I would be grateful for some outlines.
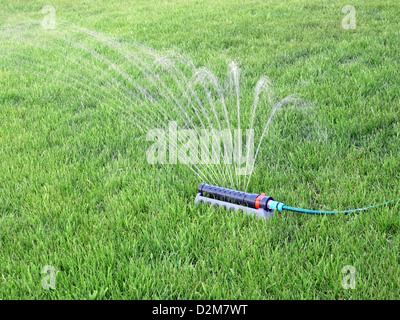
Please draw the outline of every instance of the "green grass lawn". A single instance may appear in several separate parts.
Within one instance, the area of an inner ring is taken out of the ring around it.
[[[400,299],[400,204],[349,215],[315,216],[284,212],[276,214],[268,223],[245,215],[195,206],[194,199],[200,179],[185,165],[149,165],[145,156],[148,144],[140,140],[143,135],[131,121],[107,107],[119,102],[112,97],[97,96],[97,101],[52,79],[52,69],[69,76],[80,74],[97,84],[104,80],[93,78],[94,73],[86,71],[100,66],[88,62],[85,69],[73,68],[63,57],[69,57],[72,48],[46,47],[34,50],[18,39],[9,41],[1,37],[0,50],[0,299]],[[321,210],[350,209],[396,199],[400,193],[400,101],[399,97],[400,81],[400,2],[396,0],[379,1],[307,1],[257,0],[83,1],[0,1],[0,25],[42,18],[42,7],[50,4],[56,9],[57,21],[68,22],[100,33],[129,46],[133,43],[161,52],[178,51],[199,67],[209,68],[219,79],[226,76],[227,62],[237,61],[241,68],[241,104],[244,112],[251,110],[255,83],[265,74],[273,81],[274,93],[281,98],[294,93],[315,106],[316,118],[329,134],[325,143],[299,145],[295,139],[284,139],[279,149],[266,139],[249,187],[250,192],[264,192],[291,206]],[[342,8],[349,4],[356,8],[356,29],[342,29]],[[56,268],[56,289],[42,289],[42,268],[47,265]],[[342,288],[342,267],[352,265],[356,271],[356,289]],[[6,50],[32,56],[41,63],[36,69],[11,58]],[[48,70],[42,77],[33,70]],[[278,125],[271,134],[281,132]]]

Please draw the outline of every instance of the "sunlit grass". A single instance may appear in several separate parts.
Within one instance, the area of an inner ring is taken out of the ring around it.
[[[140,133],[131,122],[60,84],[17,69],[13,72],[0,61],[0,299],[177,299],[399,299],[400,232],[399,205],[345,216],[317,217],[278,212],[269,223],[245,216],[193,205],[199,180],[187,167],[168,165],[150,166],[145,159],[146,146],[136,140]],[[158,50],[172,49],[184,53],[198,66],[205,66],[221,77],[225,76],[227,61],[238,61],[243,69],[242,104],[251,107],[255,82],[265,73],[272,79],[277,96],[282,97],[295,93],[316,106],[320,123],[329,131],[328,145],[318,153],[310,148],[303,150],[288,139],[280,150],[274,150],[273,159],[292,164],[285,170],[278,171],[271,164],[260,159],[251,182],[251,191],[268,193],[289,205],[307,208],[345,209],[372,204],[398,198],[400,189],[399,180],[399,65],[400,49],[398,45],[400,4],[395,0],[379,4],[374,1],[353,1],[357,14],[357,29],[344,31],[341,27],[343,1],[135,1],[73,1],[56,1],[51,2],[57,11],[57,18],[129,42],[137,42]],[[1,20],[41,19],[41,9],[47,2],[12,1],[2,5]],[[41,269],[46,265],[53,265],[57,269],[56,290],[43,290]],[[356,268],[356,290],[343,290],[341,269],[348,264]]]

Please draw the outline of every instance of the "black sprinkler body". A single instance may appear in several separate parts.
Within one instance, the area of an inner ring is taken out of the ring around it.
[[[243,212],[254,215],[261,218],[270,219],[273,215],[274,211],[271,204],[276,203],[272,197],[268,196],[263,193],[259,194],[242,192],[230,189],[210,185],[202,183],[198,188],[198,193],[195,200],[197,205],[199,202],[211,204],[214,208],[216,206],[224,208],[228,210],[242,211]]]

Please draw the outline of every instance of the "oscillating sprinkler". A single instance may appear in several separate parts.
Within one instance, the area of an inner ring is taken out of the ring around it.
[[[270,196],[263,193],[259,194],[254,194],[223,188],[202,183],[198,189],[198,193],[195,199],[195,203],[208,203],[214,207],[216,206],[230,210],[241,211],[268,220],[274,215],[274,209],[282,210],[283,203],[277,202]]]
[[[258,194],[242,192],[210,185],[202,183],[198,188],[198,193],[195,199],[195,204],[204,203],[209,204],[213,207],[220,207],[228,210],[241,211],[248,214],[253,215],[259,218],[264,218],[268,221],[273,215],[275,210],[282,211],[287,211],[317,215],[330,215],[342,213],[346,214],[354,212],[368,210],[377,207],[386,205],[400,200],[400,198],[382,203],[367,207],[342,211],[323,211],[304,209],[287,206],[283,203],[275,200],[270,196],[268,196],[264,193]]]

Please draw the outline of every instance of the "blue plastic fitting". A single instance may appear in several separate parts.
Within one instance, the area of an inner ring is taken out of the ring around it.
[[[277,209],[279,211],[283,211],[283,208],[285,204],[284,203],[272,200],[270,200],[267,205],[270,210],[274,210]]]

